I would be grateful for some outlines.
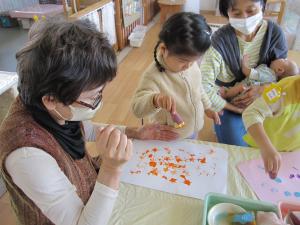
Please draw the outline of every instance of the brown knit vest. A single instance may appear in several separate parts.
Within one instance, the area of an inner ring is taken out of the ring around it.
[[[18,222],[23,225],[53,224],[41,211],[32,200],[27,197],[22,190],[15,185],[5,167],[5,161],[7,156],[13,151],[22,147],[33,147],[41,149],[51,155],[56,161],[61,169],[72,184],[76,187],[78,196],[79,196],[85,205],[93,190],[95,182],[96,182],[97,174],[90,157],[85,153],[85,157],[79,160],[74,160],[69,154],[65,152],[53,136],[36,122],[25,108],[18,98],[13,104],[6,119],[1,126],[0,131],[0,151],[2,168],[2,172],[7,189],[11,197],[12,205],[17,216]]]

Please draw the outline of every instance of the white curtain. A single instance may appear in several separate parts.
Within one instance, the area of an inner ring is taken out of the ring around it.
[[[287,5],[286,10],[282,24],[282,27],[286,35],[288,42],[290,50],[291,49],[300,51],[300,0],[287,0]]]
[[[114,4],[115,3],[111,2],[107,4],[106,4],[104,8],[102,10],[102,22],[103,32],[106,33],[111,44],[115,44],[117,41],[116,36],[115,19],[115,15]]]
[[[115,21],[115,16],[114,18],[115,13],[114,8],[114,4],[113,2],[109,2],[102,7],[94,11],[93,11],[82,17],[79,19],[87,19],[95,24],[98,30],[101,31],[106,34],[108,39],[112,45],[117,43],[116,42],[116,38]]]

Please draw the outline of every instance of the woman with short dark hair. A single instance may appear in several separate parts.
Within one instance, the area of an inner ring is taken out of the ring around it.
[[[232,102],[228,102],[219,95],[219,87],[232,87],[237,83],[242,81],[246,78],[242,71],[241,61],[243,56],[247,55],[249,59],[250,68],[254,68],[262,63],[268,65],[274,60],[287,57],[287,44],[283,33],[281,29],[277,24],[263,19],[263,13],[265,8],[266,0],[220,0],[219,5],[220,14],[229,19],[229,24],[222,27],[215,32],[212,37],[212,47],[208,50],[203,58],[201,66],[201,71],[203,78],[203,85],[205,90],[210,98],[214,111],[222,113],[221,120],[222,126],[215,125],[215,130],[217,135],[218,141],[222,143],[243,146],[247,146],[243,139],[246,132],[242,120],[241,113],[261,92],[264,87],[256,86],[251,86],[242,96],[238,97]]]
[[[59,224],[63,225],[74,224],[107,224],[117,197],[122,166],[132,156],[132,141],[128,138],[171,140],[175,139],[179,136],[169,126],[151,125],[139,128],[106,126],[93,123],[89,121],[100,108],[102,104],[102,92],[106,84],[114,79],[117,69],[117,63],[114,51],[105,36],[87,21],[65,22],[48,22],[33,27],[29,35],[30,39],[26,46],[17,53],[19,81],[18,87],[19,95],[13,104],[7,117],[0,128],[1,158],[3,176],[14,207],[15,213],[20,224]],[[85,141],[95,141],[97,149],[101,159],[101,164],[89,156],[85,148]]]

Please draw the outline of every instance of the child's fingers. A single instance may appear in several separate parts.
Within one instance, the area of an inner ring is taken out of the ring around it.
[[[97,128],[96,129],[96,135],[97,137],[101,134],[104,129],[104,127],[99,127]]]
[[[273,171],[272,172],[277,175],[281,165],[281,160],[282,159],[278,158],[276,160],[275,166],[274,164]]]
[[[273,161],[272,160],[268,160],[268,170],[267,168],[268,172],[272,172],[273,170]]]
[[[164,97],[162,100],[161,104],[162,108],[167,109],[167,98]]]
[[[176,103],[174,99],[172,99],[172,102],[171,113],[175,114],[176,112]]]
[[[217,125],[221,125],[221,121],[219,116],[217,112],[215,115],[215,122]]]
[[[168,96],[167,99],[167,111],[171,112],[172,108],[172,98]]]

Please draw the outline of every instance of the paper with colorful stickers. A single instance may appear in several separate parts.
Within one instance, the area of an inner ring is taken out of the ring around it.
[[[264,168],[262,159],[246,161],[238,165],[239,170],[255,193],[260,200],[271,202],[276,204],[280,201],[291,201],[300,202],[300,151],[295,152],[287,153],[282,153],[282,160],[281,167],[278,174],[277,178],[273,180],[269,178],[268,174],[266,174]]]
[[[153,189],[200,199],[204,199],[204,196],[209,192],[226,193],[227,181],[227,168],[228,154],[224,149],[201,144],[197,144],[187,141],[168,142],[154,141],[141,141],[135,140],[133,143],[133,158],[125,165],[121,179],[124,182]]]

